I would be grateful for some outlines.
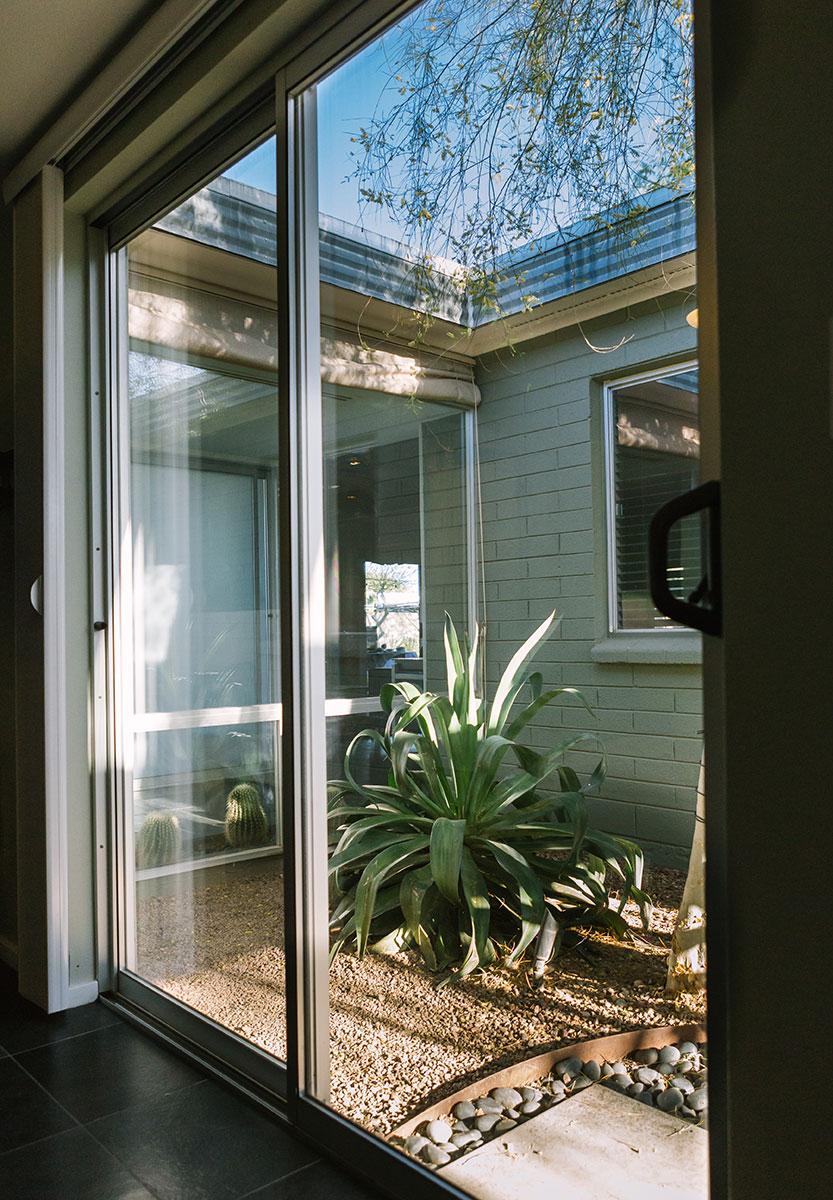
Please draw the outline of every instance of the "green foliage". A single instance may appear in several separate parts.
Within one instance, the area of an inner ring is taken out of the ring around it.
[[[135,852],[137,869],[144,869],[169,865],[181,859],[182,838],[179,820],[174,814],[166,811],[153,811],[145,817],[136,840]]]
[[[414,284],[425,311],[437,304],[436,283],[431,274],[432,255],[442,255],[460,265],[456,283],[466,290],[476,308],[500,315],[503,284],[512,281],[527,307],[536,302],[524,280],[536,239],[563,232],[581,218],[616,231],[623,249],[639,237],[645,194],[660,186],[687,193],[693,189],[694,156],[691,0],[444,0],[431,0],[402,21],[384,43],[391,74],[371,113],[354,135],[354,176],[362,202],[385,210],[403,231],[415,255]],[[506,255],[523,247],[516,261]]]
[[[252,783],[242,783],[235,786],[227,796],[225,828],[226,839],[229,845],[236,848],[260,845],[266,842],[268,834],[266,815],[261,803],[257,788]]]
[[[472,648],[460,641],[448,615],[445,628],[448,697],[420,691],[408,682],[385,685],[380,700],[388,716],[384,734],[368,728],[353,739],[345,755],[345,780],[330,784],[331,882],[335,898],[330,921],[336,933],[334,950],[352,943],[360,955],[368,949],[389,950],[407,945],[418,948],[430,970],[457,966],[444,981],[459,979],[503,956],[509,965],[520,957],[537,936],[548,904],[553,908],[560,930],[574,925],[603,924],[620,937],[629,933],[621,911],[629,896],[637,900],[646,926],[650,918],[650,900],[641,890],[643,858],[637,845],[590,828],[583,794],[605,777],[604,752],[586,785],[564,761],[570,750],[596,738],[588,733],[572,736],[542,754],[522,744],[518,737],[537,713],[558,696],[572,696],[588,707],[580,693],[570,686],[545,690],[540,672],[526,672],[528,662],[555,626],[553,612],[513,656],[488,707],[476,694],[478,635]],[[360,783],[350,766],[357,743],[367,740],[377,744],[390,764],[386,785]],[[621,881],[619,905],[613,906],[606,880],[608,870]],[[561,792],[539,792],[540,785],[557,778]],[[515,713],[516,702],[527,687],[529,701]]]

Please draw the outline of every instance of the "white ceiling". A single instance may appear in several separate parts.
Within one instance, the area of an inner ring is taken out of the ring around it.
[[[134,31],[159,6],[162,0],[0,0],[0,168],[4,175],[60,114],[63,108],[97,75]]]

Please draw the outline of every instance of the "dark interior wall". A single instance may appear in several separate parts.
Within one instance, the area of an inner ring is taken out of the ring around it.
[[[825,1045],[829,1037],[829,939],[826,928],[830,902],[833,623],[829,612],[833,586],[833,441],[831,437],[830,339],[833,310],[833,155],[830,56],[833,22],[829,0],[739,0],[725,4],[711,5],[714,88],[714,187],[717,277],[711,279],[711,246],[700,236],[701,357],[714,360],[718,333],[724,577],[723,687],[710,654],[705,658],[707,753],[725,751],[724,792],[718,770],[707,783],[710,941],[710,1041],[713,1052],[728,1045],[728,1093],[712,1111],[712,1137],[721,1140],[725,1106],[729,1193],[733,1200],[819,1195],[828,1188],[833,1168],[833,1143],[829,1131],[829,1082],[823,1073],[799,1068],[803,1048]],[[777,1100],[766,1104],[750,1095],[748,1068],[766,1048],[793,1057],[795,1068],[781,1072]],[[723,732],[713,725],[723,707]],[[698,164],[698,196],[705,180]]]
[[[11,455],[14,437],[12,376],[13,290],[12,254],[12,208],[0,205],[0,477],[0,622],[0,957],[14,961],[17,944],[17,898],[15,785],[14,604],[14,524],[13,495],[10,490],[12,467]]]

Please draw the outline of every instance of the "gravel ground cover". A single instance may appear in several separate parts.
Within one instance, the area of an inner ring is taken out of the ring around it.
[[[526,966],[490,969],[479,976],[439,990],[415,954],[358,958],[346,952],[337,956],[330,973],[331,1090],[333,1107],[377,1134],[386,1135],[408,1117],[489,1073],[564,1044],[636,1028],[704,1021],[703,998],[667,999],[663,994],[668,946],[684,882],[683,872],[649,867],[645,883],[656,904],[651,930],[637,943],[621,943],[604,933],[592,931],[584,943],[567,951],[549,968],[541,992],[529,990]],[[282,884],[278,862],[262,861],[204,872],[167,887],[147,888],[137,896],[137,963],[139,972],[175,996],[278,1057],[286,1056]],[[624,911],[637,933],[641,928],[635,906]]]

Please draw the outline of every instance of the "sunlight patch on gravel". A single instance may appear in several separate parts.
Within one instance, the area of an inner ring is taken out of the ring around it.
[[[703,1021],[705,1002],[688,996],[676,1002],[664,997],[666,957],[684,881],[683,872],[667,869],[646,870],[646,888],[656,903],[651,929],[640,942],[624,943],[595,930],[580,948],[567,951],[548,969],[542,992],[529,990],[525,968],[491,968],[477,977],[440,989],[411,952],[385,956],[338,954],[330,972],[332,1104],[339,1111],[377,1133],[386,1134],[412,1113],[440,1100],[483,1075],[562,1045],[628,1029]],[[138,904],[138,972],[181,1000],[281,1059],[286,1055],[282,882],[273,872],[238,878],[181,893],[143,897]],[[641,929],[635,905],[628,905],[624,913],[637,934]]]

